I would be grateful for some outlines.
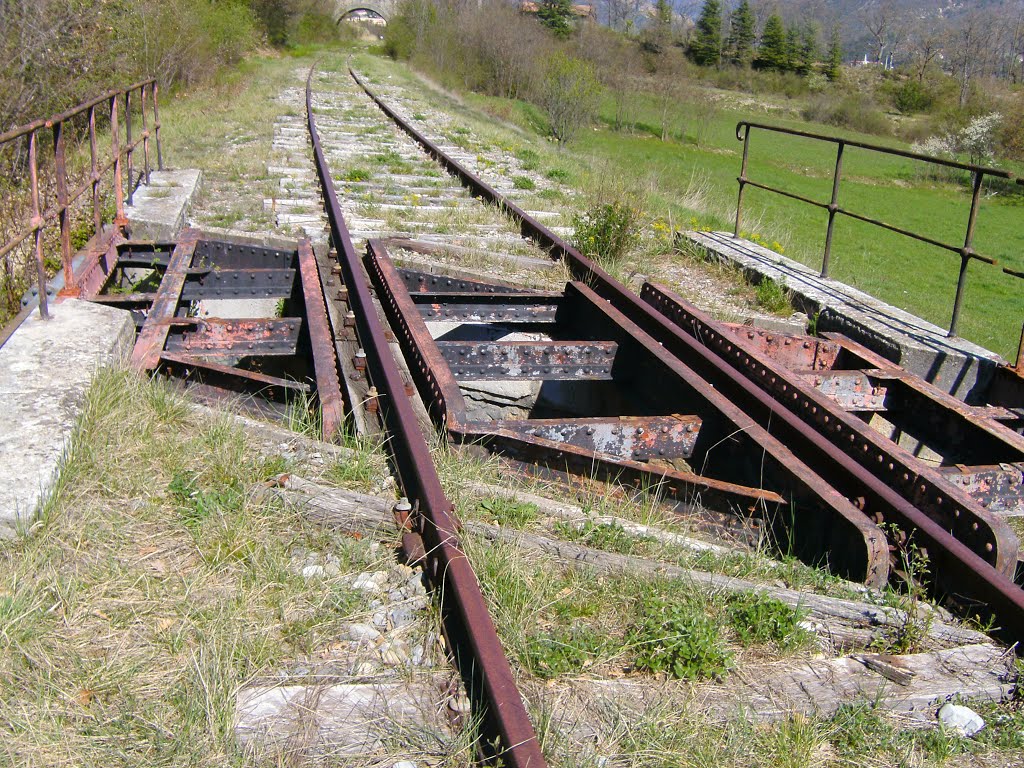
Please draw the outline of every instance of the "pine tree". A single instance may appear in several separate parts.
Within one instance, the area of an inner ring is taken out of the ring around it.
[[[798,29],[796,25],[791,25],[786,28],[786,62],[785,71],[795,71],[798,67],[800,43]]]
[[[730,17],[730,29],[726,48],[728,52],[729,61],[739,66],[750,66],[753,56],[756,37],[755,19],[748,0],[742,0]]]
[[[719,64],[721,57],[722,8],[719,0],[706,0],[697,23],[694,38],[690,45],[689,54],[695,63],[704,66],[715,66]]]
[[[800,39],[795,68],[798,73],[805,76],[811,73],[818,58],[818,30],[814,24],[806,23],[800,28]]]
[[[838,25],[834,25],[832,29],[829,46],[825,62],[824,73],[829,81],[834,82],[840,79],[841,75],[842,52]]]
[[[573,11],[571,0],[542,0],[539,5],[537,15],[540,22],[556,36],[562,38],[568,37],[572,29],[571,22]]]
[[[756,67],[763,69],[770,69],[778,71],[784,71],[788,68],[789,56],[786,31],[781,18],[778,14],[772,14],[766,21],[754,63]]]

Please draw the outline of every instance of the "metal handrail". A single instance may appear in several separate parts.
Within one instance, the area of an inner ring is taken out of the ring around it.
[[[980,254],[973,249],[974,232],[984,176],[999,178],[1024,184],[1024,180],[1005,170],[930,156],[914,152],[875,144],[755,122],[743,121],[736,124],[736,139],[743,142],[742,159],[734,233],[738,238],[741,228],[744,187],[749,186],[778,194],[828,211],[828,220],[821,272],[821,277],[828,278],[835,220],[837,213],[957,254],[961,261],[948,336],[956,336],[966,283],[967,267],[972,259],[992,265],[997,263],[995,259]],[[934,165],[970,172],[972,176],[972,197],[963,245],[950,243],[861,214],[849,210],[838,205],[844,150],[847,146],[928,163]],[[754,128],[762,130],[837,144],[837,149],[830,201],[826,203],[766,184],[753,181],[747,176],[750,132]]]
[[[148,78],[121,89],[111,90],[47,119],[38,119],[0,134],[0,147],[27,137],[31,215],[21,221],[22,227],[0,247],[0,258],[4,257],[28,239],[33,237],[37,273],[40,315],[45,319],[49,317],[43,249],[43,234],[46,227],[56,221],[59,225],[62,262],[65,282],[62,295],[78,295],[73,269],[69,212],[73,204],[91,189],[94,236],[100,232],[103,224],[100,200],[100,185],[106,173],[112,169],[116,211],[113,223],[119,228],[125,227],[125,183],[121,162],[128,164],[127,201],[131,204],[137,183],[134,177],[133,154],[141,143],[145,164],[139,182],[150,183],[150,137],[154,138],[157,155],[157,170],[163,170],[158,99],[158,85],[155,78]],[[87,115],[90,155],[89,173],[85,181],[73,190],[68,189],[65,128],[67,122],[83,114]],[[57,204],[42,210],[40,200],[38,134],[43,129],[52,129]],[[104,103],[109,104],[109,123],[111,142],[111,159],[101,165],[97,142],[96,109]],[[142,133],[136,140],[132,138],[132,93],[140,92]],[[124,106],[126,142],[121,146],[119,120],[122,99]],[[149,127],[147,93],[152,97],[152,133]]]
[[[1015,362],[1014,369],[1020,376],[1024,377],[1024,325],[1022,325],[1021,333]],[[1004,267],[1003,272],[1013,277],[1024,279],[1024,271],[1012,269]]]

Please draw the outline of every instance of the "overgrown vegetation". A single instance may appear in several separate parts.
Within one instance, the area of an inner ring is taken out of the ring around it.
[[[164,381],[147,381],[132,372],[103,370],[90,389],[55,496],[30,534],[0,541],[0,743],[0,763],[7,765],[131,765],[204,766],[253,764],[234,735],[235,697],[240,687],[259,675],[276,676],[283,663],[322,653],[351,621],[368,620],[366,595],[350,588],[345,578],[390,560],[391,555],[350,537],[333,535],[303,521],[300,514],[258,494],[259,483],[288,470],[317,471],[253,449],[229,418],[194,415],[186,401]],[[301,572],[309,557],[329,557],[336,568],[310,579]]]
[[[588,209],[573,215],[573,244],[585,255],[595,258],[604,266],[611,267],[619,264],[628,253],[637,246],[640,233],[642,212],[636,204],[630,201],[621,199],[614,199],[609,202],[601,202]]]

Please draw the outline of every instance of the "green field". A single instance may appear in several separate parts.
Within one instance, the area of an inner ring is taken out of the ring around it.
[[[659,202],[671,211],[674,196],[682,197],[698,177],[708,184],[708,204],[693,214],[703,226],[731,229],[743,146],[736,138],[735,125],[742,119],[839,136],[838,130],[794,120],[768,117],[723,108],[709,121],[700,146],[688,140],[663,142],[649,133],[625,133],[602,129],[584,134],[577,148],[633,175],[656,175]],[[840,215],[835,227],[830,273],[835,278],[921,316],[942,327],[948,327],[960,262],[958,255]],[[940,182],[926,180],[924,163],[859,149],[846,148],[839,202],[846,209],[950,243],[963,243],[971,196],[965,179]],[[959,334],[1006,356],[1015,353],[1024,314],[1024,281],[1003,274],[1001,266],[1024,270],[1024,232],[1020,225],[1024,191],[1000,188],[988,189],[978,212],[974,247],[979,253],[998,259],[999,267],[972,260]],[[836,145],[754,129],[751,134],[748,178],[823,202],[830,200]],[[827,220],[826,211],[748,186],[744,201],[744,230],[783,244],[785,254],[814,268],[821,266]],[[845,137],[880,143],[877,138],[842,132]]]
[[[680,230],[691,226],[732,230],[743,144],[736,138],[736,122],[747,120],[908,149],[907,144],[794,119],[799,102],[767,99],[769,112],[723,105],[709,111],[705,105],[679,104],[671,120],[669,141],[660,140],[661,112],[653,98],[635,95],[629,130],[611,130],[615,107],[610,97],[603,100],[596,129],[584,131],[559,162],[575,179],[600,173],[645,189],[651,215],[664,217]],[[829,275],[946,328],[949,324],[960,262],[958,255],[839,215],[836,222]],[[963,244],[971,197],[967,176],[939,181],[927,177],[924,163],[847,147],[839,202],[846,209],[953,244]],[[1024,270],[1024,230],[1020,227],[1024,188],[1003,184],[986,188],[977,219],[974,250],[999,261],[998,266],[971,261],[959,334],[1008,358],[1015,354],[1024,316],[1024,281],[1002,273],[1002,266]],[[751,135],[748,178],[826,203],[830,197],[836,150],[834,144],[756,130]],[[821,265],[827,221],[826,211],[748,186],[744,200],[743,231],[781,245],[784,254],[818,270]],[[532,105],[467,94],[469,104],[506,118],[540,137],[544,122]],[[725,102],[735,102],[735,94],[716,93]]]

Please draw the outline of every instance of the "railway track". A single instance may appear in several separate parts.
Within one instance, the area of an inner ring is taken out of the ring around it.
[[[715,323],[663,287],[647,284],[639,297],[566,242],[558,232],[476,175],[373,92],[354,71],[350,74],[369,99],[470,193],[504,214],[494,223],[508,248],[496,258],[507,267],[545,264],[538,252],[524,253],[514,230],[567,270],[571,281],[560,291],[531,290],[454,269],[439,277],[435,266],[397,266],[393,255],[479,252],[493,241],[456,242],[423,226],[386,237],[357,215],[348,217],[333,180],[360,176],[333,170],[321,139],[311,72],[307,88],[310,132],[343,287],[339,295],[351,313],[377,395],[374,405],[386,429],[403,489],[419,505],[407,522],[406,555],[424,561],[446,600],[452,643],[472,689],[482,692],[491,728],[509,765],[540,765],[543,759],[471,570],[461,553],[459,524],[434,472],[408,393],[410,376],[435,421],[455,440],[479,445],[557,477],[594,476],[649,488],[656,485],[665,500],[681,511],[709,505],[769,531],[776,543],[851,579],[882,586],[911,546],[927,550],[934,593],[957,601],[969,612],[993,616],[1001,632],[1014,642],[1024,634],[1024,596],[1011,579],[1017,562],[1017,540],[1003,520],[953,482],[931,464],[900,444],[903,434],[934,443],[906,414],[920,407],[958,424],[953,446],[985,444],[974,452],[1006,464],[1024,460],[1022,437],[987,414],[969,411],[916,381],[900,413],[885,407],[885,391],[906,386],[906,377],[855,344],[798,337],[743,339],[741,331]],[[529,406],[515,418],[491,418],[468,402],[462,380],[501,382],[543,381]],[[865,423],[863,411],[887,412],[896,425],[888,434]],[[448,183],[441,199],[458,209],[480,205]],[[422,169],[423,158],[408,151],[409,143],[393,142],[403,161]],[[429,169],[395,179],[426,191]],[[392,332],[404,354],[408,376],[391,357]],[[331,139],[355,139],[357,131],[337,127]],[[785,345],[799,360],[771,353]],[[356,240],[366,240],[366,257],[360,258]],[[476,333],[460,335],[458,327],[476,327]]]
[[[474,572],[482,547],[506,557],[543,556],[560,572],[585,568],[579,580],[644,579],[682,600],[695,584],[728,595],[759,594],[805,614],[803,628],[829,649],[866,648],[911,638],[930,650],[919,659],[899,656],[912,672],[888,669],[883,661],[830,660],[825,677],[876,674],[866,685],[922,685],[893,699],[921,703],[964,688],[996,698],[1006,694],[1005,662],[986,637],[913,600],[898,608],[777,588],[696,568],[679,551],[710,553],[728,563],[738,550],[767,546],[870,588],[906,581],[915,595],[920,584],[962,615],[983,617],[1011,644],[1024,637],[1024,597],[1013,579],[1019,547],[1002,514],[1023,507],[1017,473],[1024,465],[1024,442],[1012,407],[965,407],[843,337],[820,338],[767,332],[715,322],[664,286],[649,283],[634,293],[569,244],[561,216],[523,206],[510,179],[524,170],[506,156],[507,172],[484,179],[470,168],[489,167],[456,144],[432,141],[416,116],[402,113],[355,73],[318,78],[313,68],[305,80],[306,125],[291,118],[279,124],[275,146],[300,154],[308,132],[316,168],[279,167],[280,193],[265,203],[279,223],[316,234],[326,210],[332,251],[315,252],[308,240],[293,250],[215,242],[191,230],[172,244],[141,244],[116,238],[98,248],[86,277],[94,300],[134,310],[140,329],[133,359],[139,368],[178,377],[212,397],[243,391],[263,410],[281,414],[296,395],[315,397],[323,413],[323,438],[330,439],[346,423],[386,445],[405,503],[351,497],[300,479],[281,482],[289,502],[316,505],[317,515],[363,535],[389,520],[400,525],[402,559],[421,568],[438,598],[447,648],[474,704],[484,755],[514,767],[546,765],[534,723],[564,700],[578,701],[588,716],[554,723],[579,750],[594,735],[580,725],[612,691],[642,708],[649,695],[647,681],[587,680],[573,687],[527,685],[506,658],[511,638],[500,634],[489,608],[491,581]],[[465,492],[527,505],[547,521],[540,533],[458,519],[453,497],[443,488],[426,435],[434,428],[471,453],[482,449],[503,457],[504,465],[629,504],[652,499],[706,535],[702,540],[611,513],[599,517],[563,501],[490,487]],[[754,699],[796,701],[810,685],[799,673],[768,671]],[[591,545],[595,531],[670,546],[668,561],[633,549],[613,554]],[[245,298],[272,317],[210,318],[219,300]],[[157,291],[124,290],[147,265],[160,278]],[[842,683],[826,695],[836,708],[842,703]],[[821,701],[811,698],[796,706],[816,713]],[[726,703],[740,694],[726,687],[717,692]],[[869,594],[846,582],[847,597]]]

